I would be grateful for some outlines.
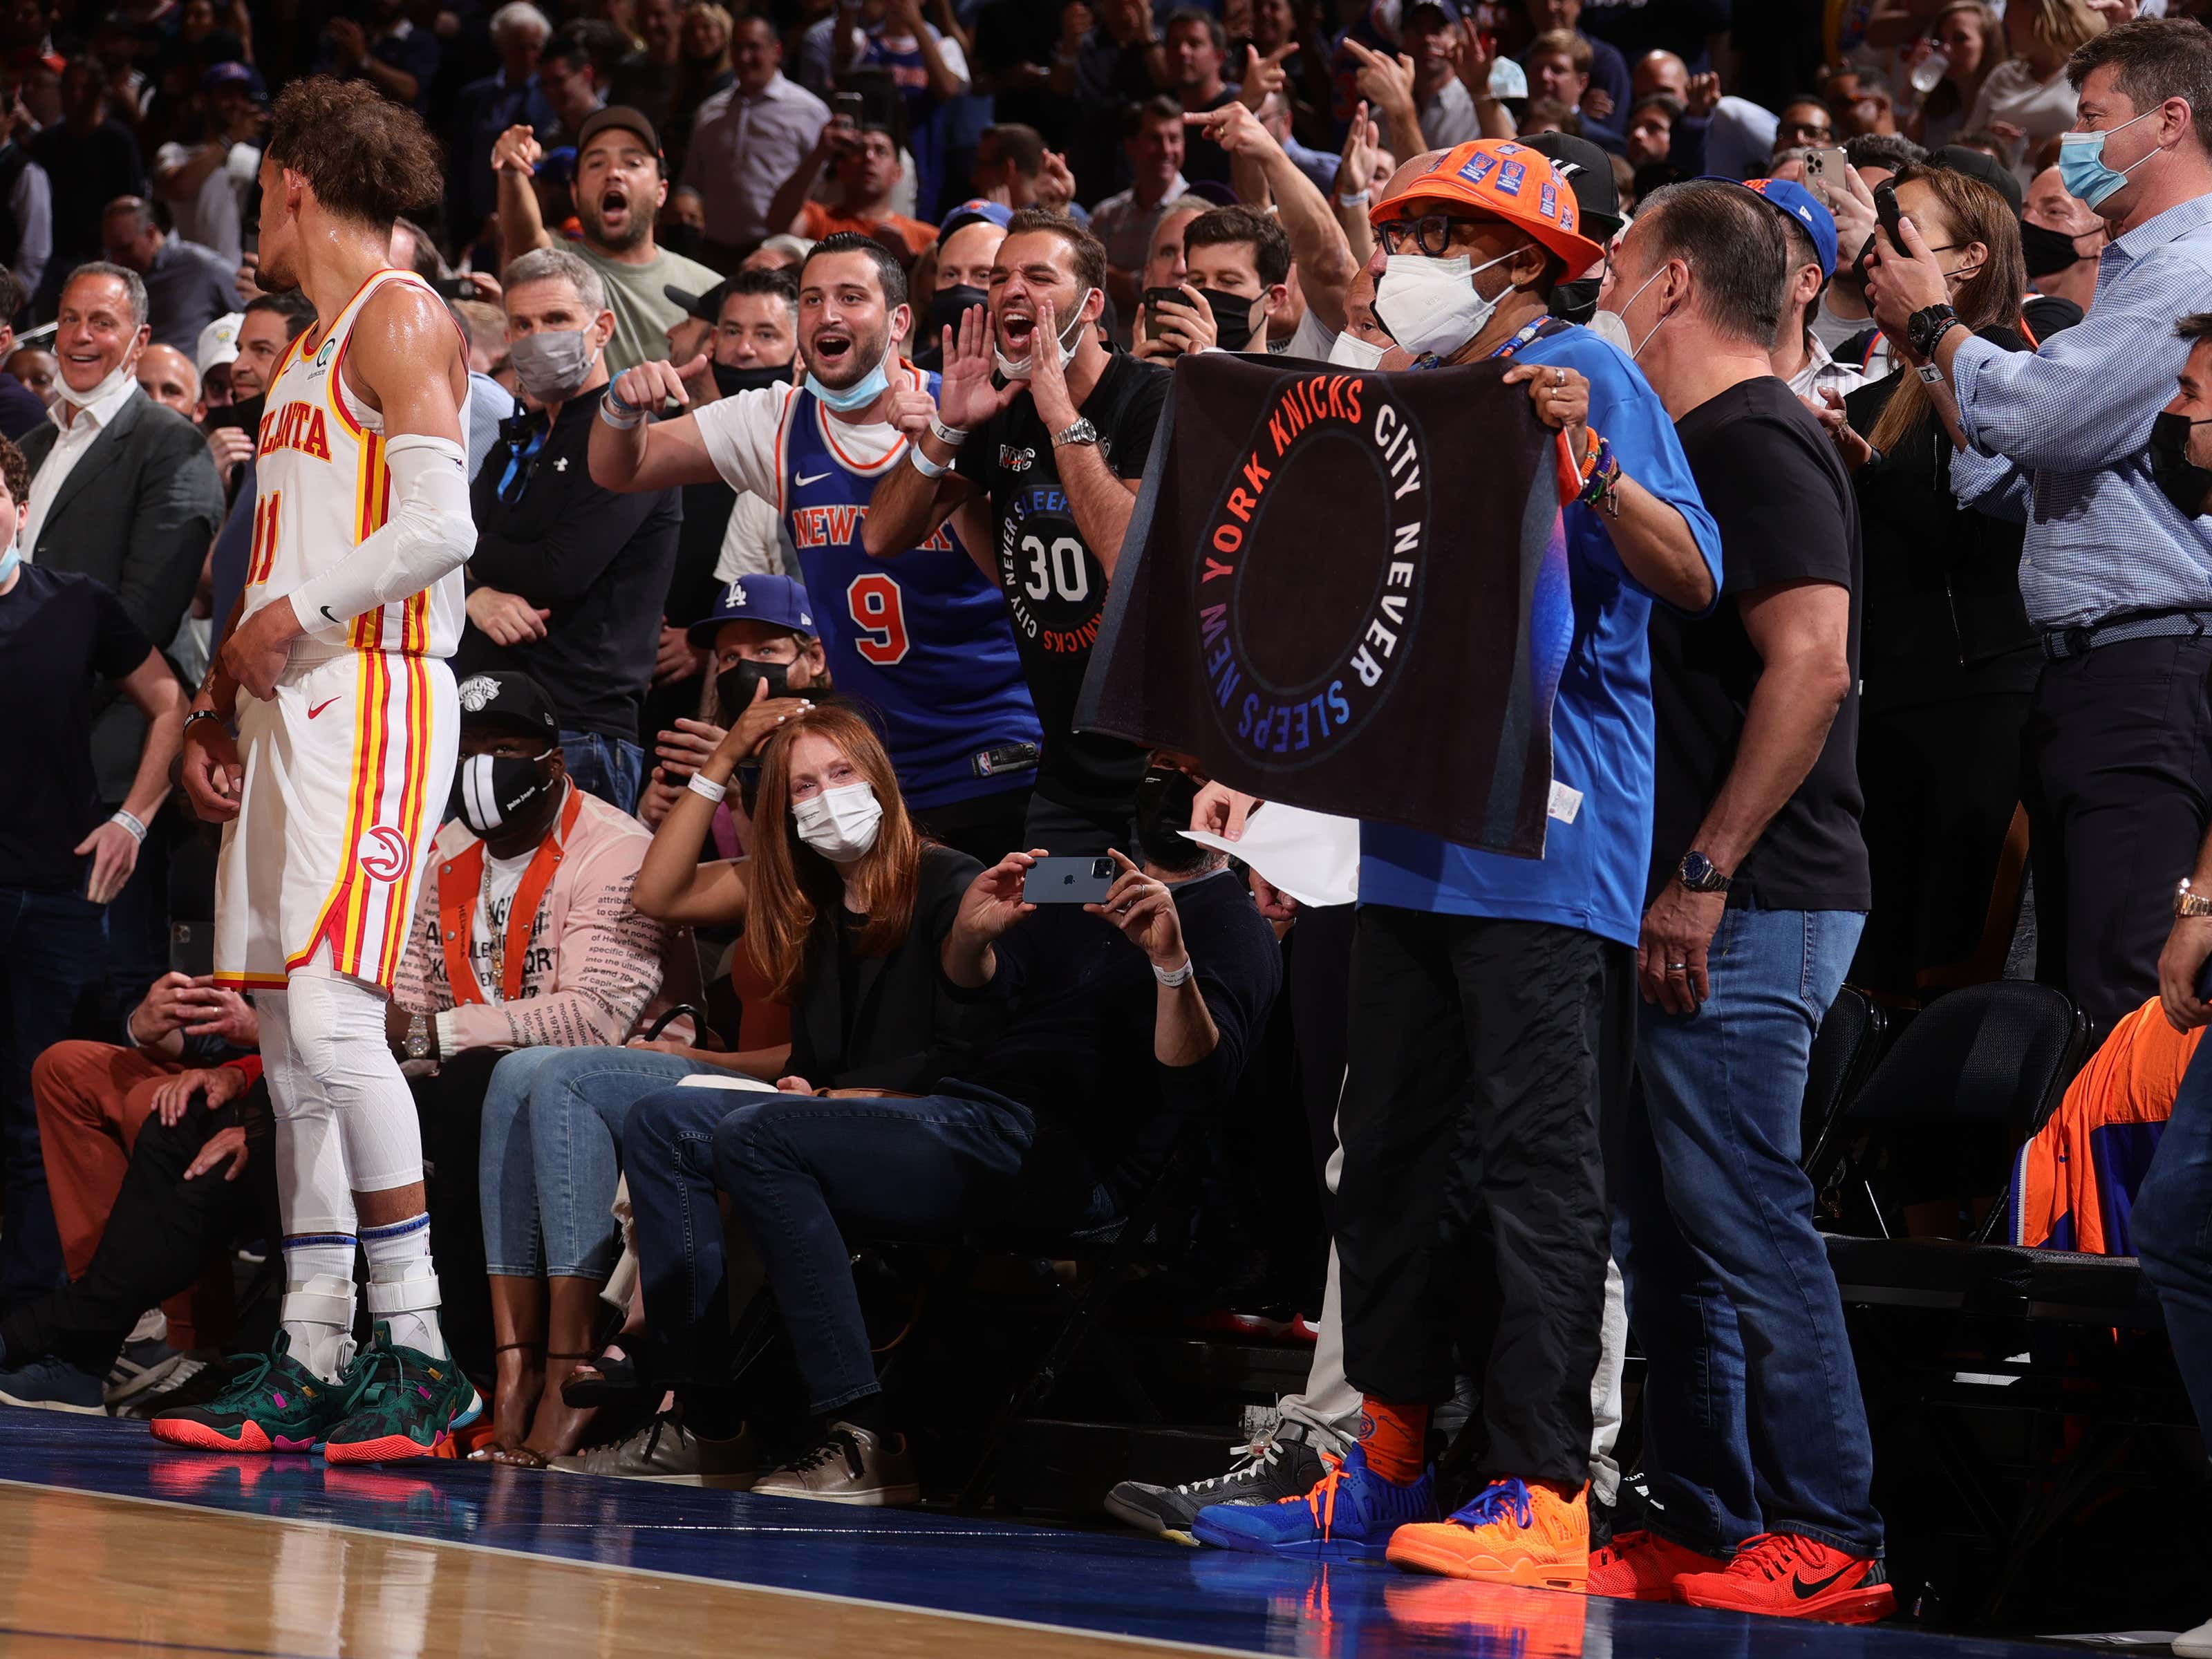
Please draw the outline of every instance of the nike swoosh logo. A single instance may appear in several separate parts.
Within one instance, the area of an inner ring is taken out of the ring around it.
[[[325,605],[319,608],[321,615],[334,625],[338,625],[339,620],[333,616],[329,607]]]
[[[1802,1577],[1793,1574],[1793,1589],[1797,1598],[1801,1600],[1808,1599],[1818,1595],[1832,1586],[1850,1571],[1856,1564],[1851,1564],[1826,1577],[1808,1585]]]
[[[832,474],[830,471],[826,471],[821,473],[811,476],[802,475],[795,476],[794,483],[796,487],[805,487],[830,477]]]
[[[339,699],[333,697],[312,707],[307,711],[307,718],[313,720]]]

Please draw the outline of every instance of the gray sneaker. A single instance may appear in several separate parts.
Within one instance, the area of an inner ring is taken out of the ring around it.
[[[830,1425],[825,1443],[796,1460],[760,1476],[751,1487],[755,1494],[867,1506],[901,1506],[919,1502],[920,1492],[910,1451],[902,1437],[881,1437],[871,1431],[839,1420]]]
[[[626,1440],[551,1460],[550,1468],[561,1472],[730,1490],[750,1490],[759,1474],[759,1462],[749,1426],[730,1439],[711,1439],[694,1434],[683,1425],[679,1411],[658,1414]]]
[[[1106,1510],[1125,1522],[1152,1535],[1194,1547],[1199,1544],[1190,1529],[1199,1510],[1210,1506],[1264,1504],[1304,1495],[1328,1472],[1322,1456],[1304,1441],[1267,1433],[1237,1449],[1233,1466],[1226,1474],[1171,1487],[1131,1481],[1118,1483],[1104,1500]]]

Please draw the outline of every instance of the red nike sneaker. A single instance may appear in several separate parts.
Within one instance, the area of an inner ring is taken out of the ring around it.
[[[1895,1612],[1895,1597],[1881,1560],[1852,1555],[1802,1535],[1768,1533],[1751,1538],[1722,1571],[1686,1574],[1674,1582],[1674,1599],[1692,1606],[1853,1625],[1877,1622]]]
[[[1616,1534],[1611,1544],[1591,1554],[1587,1587],[1588,1595],[1645,1601],[1672,1601],[1676,1580],[1686,1575],[1722,1572],[1728,1564],[1648,1531],[1634,1530]]]

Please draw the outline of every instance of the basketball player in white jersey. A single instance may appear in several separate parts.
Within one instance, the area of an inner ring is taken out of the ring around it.
[[[418,117],[362,83],[313,78],[292,84],[276,99],[263,165],[258,283],[307,294],[318,318],[277,362],[256,442],[258,496],[246,586],[222,653],[187,717],[184,782],[203,818],[224,822],[214,948],[218,981],[253,994],[273,1108],[287,1285],[275,1346],[212,1402],[156,1416],[153,1431],[164,1441],[227,1452],[321,1449],[333,1464],[430,1455],[480,1407],[440,1334],[417,1121],[393,1045],[427,1054],[426,1035],[388,1017],[389,988],[456,761],[459,716],[448,658],[465,614],[460,568],[473,550],[460,411],[466,395],[465,348],[449,312],[419,276],[390,267],[392,222],[443,189],[438,150]],[[356,1240],[368,1257],[372,1342],[354,1353]]]

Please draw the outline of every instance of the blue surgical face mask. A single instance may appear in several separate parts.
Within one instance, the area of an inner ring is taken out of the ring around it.
[[[853,386],[839,390],[826,387],[810,370],[805,380],[805,387],[812,395],[833,411],[842,413],[866,406],[889,389],[889,382],[884,362],[879,360],[873,368]]]
[[[13,576],[21,561],[18,545],[12,540],[4,550],[0,552],[0,587],[4,587]]]
[[[2154,109],[2107,131],[2062,134],[2058,167],[2067,191],[2094,209],[2125,185],[2130,173],[2160,151],[2155,147],[2124,169],[2113,169],[2101,160],[2106,139],[2156,112]]]

